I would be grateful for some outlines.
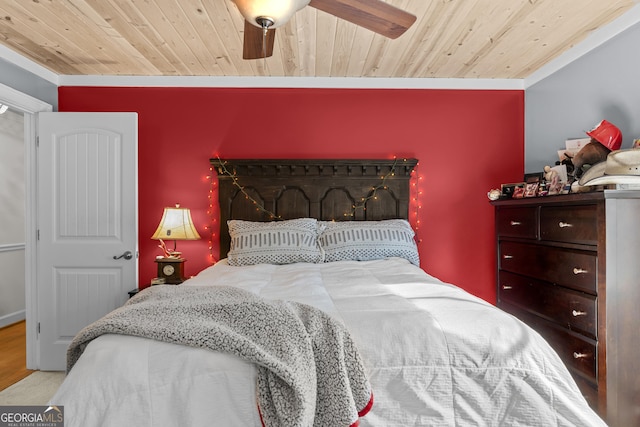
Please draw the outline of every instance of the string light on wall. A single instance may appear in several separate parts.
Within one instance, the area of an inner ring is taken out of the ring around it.
[[[282,217],[266,209],[263,204],[262,204],[254,198],[246,191],[245,187],[241,185],[238,181],[238,177],[233,173],[226,168],[226,162],[224,162],[217,156],[218,161],[219,161],[222,168],[222,173],[232,178],[232,184],[239,189],[239,190],[245,197],[245,198],[255,206],[256,210],[264,213],[272,220],[282,220]]]
[[[217,239],[217,235],[216,230],[219,230],[218,223],[217,196],[217,177],[212,166],[210,168],[209,174],[206,178],[210,181],[210,186],[208,198],[208,208],[207,213],[211,220],[209,224],[204,227],[209,233],[209,240],[208,244],[209,248],[209,262],[214,265],[217,261],[214,255],[214,243]]]
[[[395,156],[394,161],[389,171],[384,175],[380,177],[381,181],[377,186],[373,186],[368,196],[362,197],[359,203],[352,205],[352,211],[344,214],[345,217],[354,217],[357,210],[362,209],[363,211],[366,210],[366,205],[368,201],[373,200],[377,200],[377,192],[380,190],[387,190],[388,188],[386,182],[389,178],[395,175],[395,172],[398,160]],[[403,160],[406,162],[406,159]]]
[[[412,193],[411,198],[411,205],[414,217],[413,226],[415,233],[415,238],[417,243],[419,243],[423,240],[419,237],[419,232],[421,224],[421,218],[420,214],[421,208],[422,190],[420,185],[423,178],[420,174],[418,168],[420,163],[417,163],[411,173],[411,189]]]
[[[377,200],[377,193],[381,190],[387,190],[387,180],[395,175],[398,159],[394,157],[394,161],[389,171],[380,177],[381,182],[378,185],[372,186],[368,195],[361,198],[359,202],[351,206],[351,212],[347,212],[342,215],[345,217],[354,217],[358,209],[366,210],[367,203],[372,200]],[[226,163],[218,157],[217,158],[221,166],[220,172],[230,177],[234,186],[244,195],[246,199],[254,205],[257,210],[264,213],[272,220],[283,220],[281,216],[274,213],[265,208],[264,205],[254,198],[246,191],[245,187],[240,184],[237,176],[226,167]],[[405,163],[408,160],[404,159]]]

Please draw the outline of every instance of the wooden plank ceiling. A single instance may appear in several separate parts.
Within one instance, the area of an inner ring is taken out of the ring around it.
[[[273,56],[264,60],[242,60],[243,19],[231,0],[0,0],[0,44],[61,75],[240,76],[394,77],[419,78],[524,78],[586,37],[591,32],[617,18],[636,4],[636,0],[387,0],[391,4],[417,16],[417,22],[399,39],[390,40],[308,6],[296,13],[289,23],[277,30]]]

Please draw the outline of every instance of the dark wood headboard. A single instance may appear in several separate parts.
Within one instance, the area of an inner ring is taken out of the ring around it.
[[[309,217],[321,220],[374,220],[408,218],[409,208],[411,172],[417,163],[417,159],[355,160],[330,160],[322,159],[288,160],[274,159],[234,160],[214,158],[209,161],[218,175],[220,216],[220,258],[226,257],[230,242],[227,224],[228,219],[263,221]]]

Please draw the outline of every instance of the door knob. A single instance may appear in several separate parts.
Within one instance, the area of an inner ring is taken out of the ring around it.
[[[119,259],[123,258],[127,260],[129,260],[133,258],[133,255],[131,251],[127,251],[125,252],[119,256],[113,256],[113,259]]]

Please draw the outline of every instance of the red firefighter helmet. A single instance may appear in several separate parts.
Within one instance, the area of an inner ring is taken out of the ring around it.
[[[616,126],[606,120],[603,120],[591,130],[585,133],[589,136],[608,148],[613,151],[620,149],[622,141],[622,133]]]

